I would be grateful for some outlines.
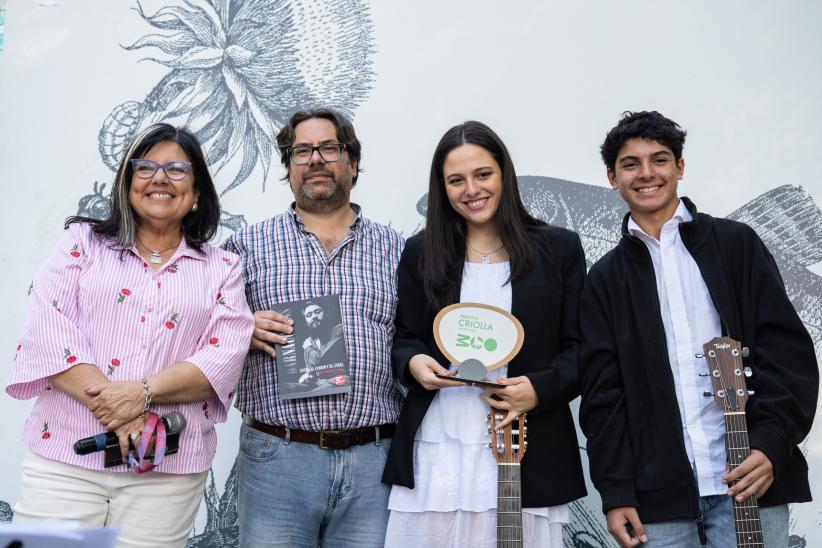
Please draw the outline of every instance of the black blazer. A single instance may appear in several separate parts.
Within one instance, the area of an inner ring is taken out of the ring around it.
[[[558,227],[546,227],[532,231],[531,237],[538,251],[538,258],[533,269],[512,283],[512,313],[523,324],[525,336],[521,351],[509,364],[508,377],[527,375],[540,398],[538,408],[528,414],[528,446],[521,467],[523,507],[546,507],[570,502],[586,494],[575,428],[569,405],[579,394],[577,379],[577,362],[581,336],[578,324],[580,294],[584,284],[586,267],[583,249],[576,233]],[[383,475],[382,482],[414,488],[412,441],[437,390],[426,390],[409,374],[408,363],[411,357],[421,353],[430,355],[446,366],[449,362],[439,350],[433,337],[433,323],[436,312],[424,297],[421,270],[424,234],[420,233],[407,240],[398,268],[398,299],[392,357],[395,375],[409,390],[400,414]]]

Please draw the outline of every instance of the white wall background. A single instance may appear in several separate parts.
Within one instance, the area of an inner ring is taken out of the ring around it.
[[[810,0],[791,2],[706,1],[544,2],[455,1],[373,2],[342,0],[327,2],[255,0],[292,11],[295,25],[318,32],[299,35],[296,63],[320,91],[324,78],[344,87],[359,78],[357,69],[343,78],[332,69],[346,43],[339,33],[369,23],[373,24],[369,70],[360,72],[372,87],[352,112],[363,147],[363,174],[353,196],[368,216],[410,234],[422,221],[414,206],[426,190],[431,154],[446,128],[467,119],[485,120],[506,140],[520,175],[542,175],[606,187],[605,171],[598,157],[598,145],[623,110],[658,109],[688,129],[685,178],[681,188],[703,211],[722,216],[780,184],[801,185],[818,206],[822,203],[822,185],[817,168],[822,142],[821,4]],[[5,47],[0,75],[0,180],[5,198],[0,208],[5,252],[0,254],[4,312],[0,346],[10,364],[26,311],[26,294],[32,274],[54,246],[66,217],[77,212],[79,198],[92,192],[93,182],[110,183],[112,175],[97,151],[100,126],[115,106],[127,101],[141,101],[170,69],[143,57],[159,56],[157,50],[128,51],[121,47],[156,31],[135,12],[136,1],[11,0],[6,6]],[[291,199],[275,157],[263,192],[262,170],[257,169],[245,183],[225,195],[224,208],[253,222],[284,210]],[[0,500],[13,501],[17,493],[17,473],[24,449],[17,440],[30,405],[3,396],[0,400],[4,418],[5,449],[0,455]],[[822,502],[794,506],[794,531],[811,546],[822,545]],[[234,413],[221,432],[215,475],[220,489],[235,454],[239,415]],[[822,442],[818,425],[807,444],[814,494],[822,497]],[[215,177],[219,188],[227,188],[236,160]],[[173,1],[147,0],[142,4],[148,14]],[[339,10],[350,9],[356,19],[340,22]],[[588,502],[598,515],[599,499],[593,490]],[[808,266],[815,275],[822,275],[822,263]],[[7,370],[0,368],[0,382],[6,383]]]

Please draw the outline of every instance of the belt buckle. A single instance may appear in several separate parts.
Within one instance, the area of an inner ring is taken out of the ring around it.
[[[330,431],[320,431],[319,444],[320,449],[335,449],[325,445],[325,434],[332,435],[340,434],[340,430],[332,430]]]

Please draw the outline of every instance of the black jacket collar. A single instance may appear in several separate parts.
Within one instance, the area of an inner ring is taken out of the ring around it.
[[[685,243],[690,247],[699,243],[702,239],[700,235],[704,236],[707,232],[700,229],[704,222],[705,216],[699,213],[694,203],[687,197],[680,198],[692,216],[692,221],[684,222],[680,224],[680,233]],[[623,218],[621,227],[622,241],[632,243],[626,247],[634,253],[640,253],[643,257],[647,257],[646,250],[640,239],[633,235],[628,228],[628,222],[631,215],[629,211]]]
[[[685,205],[687,209],[691,214],[693,221],[681,224],[689,225],[696,221],[698,212],[694,203],[687,197],[682,196],[680,199]],[[623,216],[621,231],[623,237],[634,238],[634,237],[630,232],[628,228],[628,223],[631,214],[630,211]]]

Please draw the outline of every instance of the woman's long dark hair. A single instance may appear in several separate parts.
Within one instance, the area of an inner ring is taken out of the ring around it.
[[[131,159],[140,158],[153,147],[162,142],[168,141],[177,143],[187,155],[192,164],[192,173],[194,181],[194,191],[198,193],[197,210],[189,212],[182,220],[183,235],[188,245],[199,251],[202,245],[210,240],[215,234],[219,224],[220,208],[218,196],[200,145],[194,134],[184,128],[176,128],[170,124],[161,123],[150,126],[138,135],[129,146],[119,166],[111,192],[110,205],[107,217],[103,220],[73,215],[65,220],[65,228],[74,223],[81,222],[91,223],[93,232],[113,241],[116,246],[123,249],[133,245],[140,222],[130,204],[129,197],[133,172]]]
[[[435,151],[430,172],[422,268],[424,291],[428,302],[436,309],[446,306],[458,298],[456,291],[460,285],[466,258],[466,222],[451,206],[446,193],[443,169],[445,159],[452,150],[466,144],[479,146],[488,151],[500,167],[502,184],[500,200],[495,219],[500,238],[509,256],[511,273],[509,281],[515,280],[532,268],[536,259],[536,251],[528,232],[547,225],[529,214],[520,197],[515,170],[509,154],[503,142],[493,130],[481,122],[467,121],[448,130],[441,139]]]

